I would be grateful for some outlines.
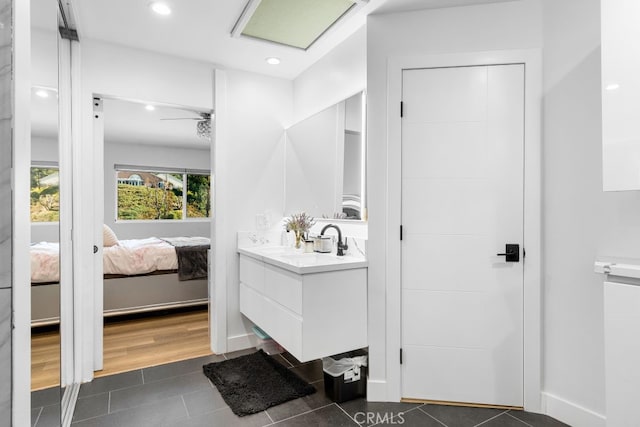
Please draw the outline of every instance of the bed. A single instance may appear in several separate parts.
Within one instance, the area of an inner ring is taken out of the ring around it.
[[[104,280],[104,316],[112,316],[208,304],[208,253],[211,242],[208,238],[198,237],[157,238],[152,237],[144,239],[120,240],[114,246],[104,247],[103,254]],[[59,244],[49,242],[40,242],[31,246],[32,326],[41,326],[59,323]]]

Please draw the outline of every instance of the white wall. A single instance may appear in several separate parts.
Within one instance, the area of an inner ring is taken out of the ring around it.
[[[214,210],[217,214],[215,234],[216,238],[216,270],[224,268],[226,288],[222,293],[226,293],[226,331],[228,338],[226,345],[227,351],[250,346],[251,323],[239,313],[239,291],[237,241],[236,232],[256,229],[256,214],[267,212],[272,219],[282,217],[284,200],[284,129],[292,118],[292,81],[263,76],[247,72],[227,70],[219,75],[223,87],[216,87],[216,110],[217,114],[215,152],[216,197]],[[216,287],[220,284],[217,271],[216,276]]]
[[[104,219],[106,224],[113,229],[119,239],[133,239],[151,237],[202,236],[209,237],[211,225],[209,220],[145,222],[115,221],[116,211],[116,183],[114,165],[119,164],[155,167],[169,167],[210,170],[210,150],[161,146],[111,143],[106,142],[105,146],[104,167]]]
[[[31,137],[31,152],[32,162],[44,161],[47,162],[58,162],[59,153],[58,152],[58,143],[57,139],[48,138],[40,137]]]
[[[58,88],[58,50],[57,46],[58,40],[58,33],[37,28],[31,28],[31,60],[32,66],[31,85],[53,88]]]
[[[391,357],[387,361],[386,302],[386,272],[385,268],[388,194],[384,191],[386,187],[387,160],[387,118],[389,114],[399,114],[399,110],[387,111],[387,60],[392,57],[425,55],[429,54],[494,50],[535,48],[542,46],[541,17],[541,5],[535,0],[520,1],[469,7],[463,7],[384,15],[369,16],[367,26],[367,99],[368,175],[369,239],[368,246],[369,268],[369,313],[370,397],[377,400],[394,400],[400,397],[397,387],[387,387],[387,363],[397,364],[397,348],[390,352]]]
[[[593,273],[593,262],[598,255],[640,258],[640,192],[602,193],[602,163],[600,61],[600,0],[544,0],[545,46],[544,163],[545,167],[544,206],[545,323],[544,382],[545,391],[598,414],[605,414],[604,386],[603,277]],[[592,426],[597,420],[597,416],[592,416]],[[574,416],[569,404],[569,415]],[[587,425],[584,420],[579,425]]]
[[[345,99],[364,89],[366,84],[366,28],[362,27],[322,58],[315,63],[302,73],[294,80],[293,89],[293,104],[294,108],[293,121],[295,123]]]

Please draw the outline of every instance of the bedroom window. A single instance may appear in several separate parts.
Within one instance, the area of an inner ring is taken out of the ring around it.
[[[196,218],[207,218],[211,217],[210,192],[210,178],[209,171],[200,170],[149,168],[116,165],[115,169],[117,188],[116,194],[117,220],[186,220]]]
[[[59,188],[59,174],[57,165],[53,164],[39,164],[31,166],[30,181],[30,214],[31,222],[59,222],[60,199]]]

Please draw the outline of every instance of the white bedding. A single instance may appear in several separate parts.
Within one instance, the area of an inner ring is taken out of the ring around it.
[[[31,277],[31,283],[59,282],[60,273],[59,270],[59,243],[41,242],[40,243],[34,244],[30,247]]]
[[[149,273],[159,270],[174,270],[178,269],[178,263],[175,248],[170,244],[158,238],[153,237],[145,239],[120,240],[118,245],[103,248],[103,258],[104,274],[136,275]],[[41,242],[31,246],[31,283],[59,282],[59,243]],[[192,244],[203,244],[203,238],[186,238],[187,241],[193,239]]]
[[[118,245],[103,248],[103,258],[104,274],[114,274],[129,275],[144,274],[159,270],[174,270],[178,268],[178,263],[175,248],[170,244],[158,238],[153,237],[145,239],[120,240]]]

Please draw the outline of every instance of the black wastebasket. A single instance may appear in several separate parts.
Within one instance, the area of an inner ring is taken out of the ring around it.
[[[367,377],[367,357],[366,352],[360,350],[329,357],[323,359],[324,386],[326,395],[336,403],[340,403],[358,398],[366,396]]]

